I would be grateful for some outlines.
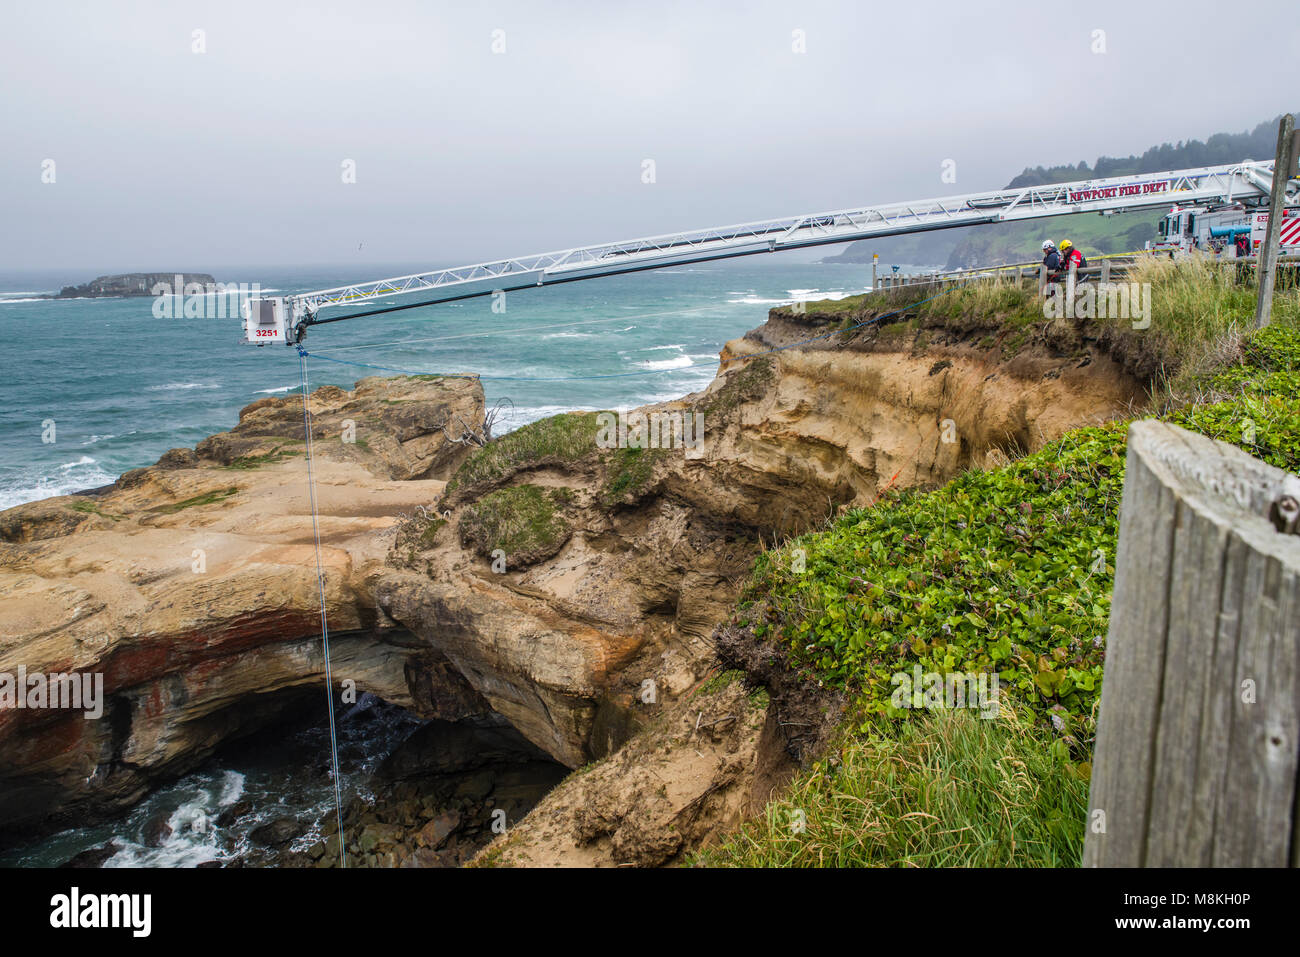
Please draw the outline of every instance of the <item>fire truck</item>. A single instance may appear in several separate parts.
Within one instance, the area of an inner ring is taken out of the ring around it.
[[[1256,255],[1263,242],[1269,218],[1268,212],[1239,203],[1175,206],[1158,222],[1158,239],[1146,245],[1151,251],[1188,252],[1194,249],[1215,254],[1234,249],[1238,236],[1247,236],[1249,255]],[[1300,255],[1300,206],[1284,208],[1280,237],[1279,255]]]

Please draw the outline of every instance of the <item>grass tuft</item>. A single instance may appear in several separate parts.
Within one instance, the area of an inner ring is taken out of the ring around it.
[[[1053,755],[1040,731],[1013,711],[1003,708],[997,718],[988,721],[966,711],[944,711],[898,726],[883,724],[871,733],[850,737],[839,749],[797,777],[783,797],[768,804],[762,817],[741,827],[718,846],[699,853],[691,862],[700,867],[933,867],[1078,866],[1081,857],[1088,792],[1088,769],[1071,766]]]

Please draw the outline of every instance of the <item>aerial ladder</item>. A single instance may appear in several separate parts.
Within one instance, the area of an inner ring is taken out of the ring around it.
[[[909,233],[1091,212],[1107,215],[1157,206],[1231,203],[1250,208],[1266,206],[1272,185],[1273,161],[1244,163],[999,190],[790,217],[613,242],[430,271],[291,295],[247,300],[241,307],[246,344],[299,346],[311,326],[488,295],[665,267]],[[334,315],[332,310],[415,293],[427,293],[421,301]],[[1300,179],[1288,183],[1287,206],[1300,199]]]

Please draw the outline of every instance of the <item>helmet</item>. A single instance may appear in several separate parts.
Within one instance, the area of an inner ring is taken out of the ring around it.
[[[1052,240],[1048,239],[1042,243],[1042,250],[1049,250],[1054,248],[1054,244]]]
[[[1070,240],[1067,239],[1062,241],[1060,245],[1060,250],[1065,250],[1071,248],[1072,244]]]

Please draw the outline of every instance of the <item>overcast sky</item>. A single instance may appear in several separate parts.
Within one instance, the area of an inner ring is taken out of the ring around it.
[[[1139,152],[1156,143],[1242,130],[1295,105],[1300,25],[1291,2],[1038,2],[1021,4],[768,2],[419,3],[415,2],[9,2],[0,14],[0,268],[77,267],[93,272],[166,269],[212,270],[231,264],[466,262],[693,227],[999,187],[1022,168]],[[956,185],[939,181],[945,159],[956,161]],[[642,182],[646,159],[654,161],[655,183]],[[355,183],[342,182],[347,160],[355,163]]]

